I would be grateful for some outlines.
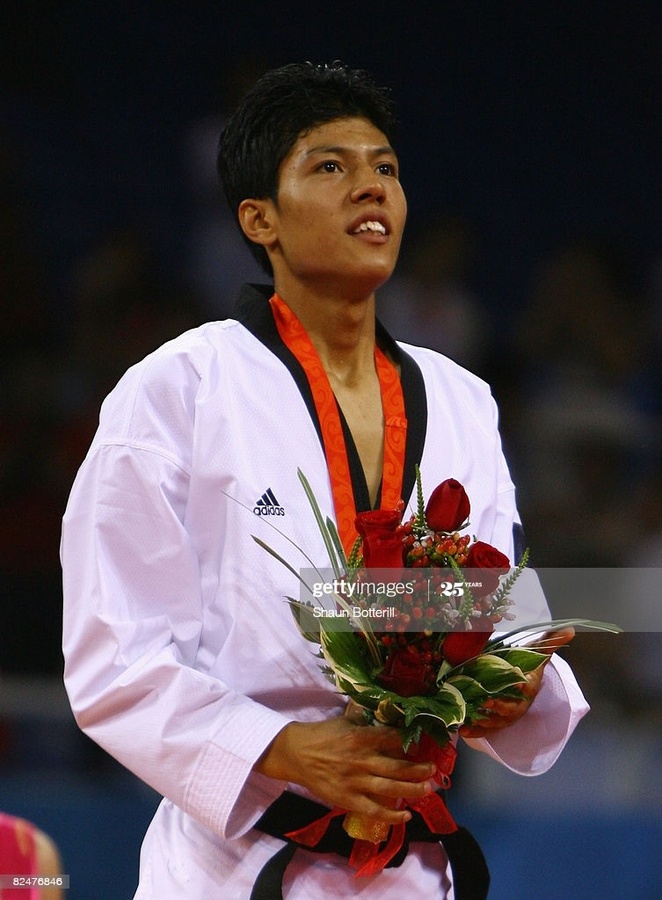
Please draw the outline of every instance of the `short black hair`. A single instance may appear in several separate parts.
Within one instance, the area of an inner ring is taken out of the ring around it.
[[[337,61],[330,64],[294,63],[266,72],[253,86],[230,117],[220,137],[217,161],[217,170],[232,212],[236,214],[240,203],[248,198],[277,200],[279,166],[300,136],[319,125],[339,118],[358,117],[367,119],[393,143],[395,124],[393,105],[386,89],[378,87],[369,73],[361,69],[352,69]],[[255,257],[267,274],[273,274],[265,248],[249,240],[242,234]]]

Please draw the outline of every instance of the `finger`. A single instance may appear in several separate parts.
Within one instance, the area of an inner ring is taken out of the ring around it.
[[[459,732],[462,737],[471,738],[487,737],[514,724],[520,718],[524,715],[525,710],[509,716],[492,716],[476,719],[473,723],[464,725],[460,727]]]
[[[464,738],[475,739],[489,737],[491,734],[491,729],[485,728],[477,724],[475,725],[464,725],[460,727],[459,734]]]
[[[380,777],[406,782],[422,782],[431,779],[436,771],[436,765],[431,761],[415,762],[404,759],[393,758],[387,755],[378,755],[373,758],[366,759],[363,764],[363,769]]]
[[[491,699],[486,701],[477,711],[477,718],[459,730],[464,737],[478,737],[507,727],[515,723],[527,712],[535,695],[525,696],[520,700],[511,699],[503,700]]]
[[[387,798],[391,800],[401,799],[407,801],[412,801],[421,799],[434,791],[435,787],[431,781],[415,782],[383,778],[374,778],[367,782],[365,792],[378,800]]]
[[[533,642],[529,645],[531,649],[535,649],[550,655],[570,643],[575,636],[575,628],[568,626],[554,631],[548,631],[539,639]]]
[[[344,715],[352,724],[360,726],[368,726],[368,717],[367,710],[350,698],[345,709]]]
[[[342,785],[342,790],[337,794],[335,803],[343,808],[378,817],[390,822],[403,821],[402,817],[393,814],[393,810],[422,799],[436,789],[436,785],[428,781],[416,783],[374,776],[364,776],[345,781]],[[385,809],[389,811],[387,815],[380,815]]]
[[[524,695],[518,699],[506,699],[498,700],[494,699],[486,702],[479,710],[482,718],[487,718],[491,721],[500,718],[509,718],[521,711],[525,711],[529,706],[533,698],[532,696]]]
[[[376,796],[355,796],[349,798],[343,808],[370,818],[374,818],[391,825],[406,824],[412,817],[411,813],[400,802],[400,798],[393,799],[385,798],[381,799]]]

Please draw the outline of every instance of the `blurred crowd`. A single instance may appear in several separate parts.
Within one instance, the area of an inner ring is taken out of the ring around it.
[[[438,349],[490,381],[499,404],[504,443],[518,489],[519,505],[536,566],[607,567],[662,566],[662,389],[659,361],[662,348],[662,264],[634,260],[629,248],[588,233],[553,248],[533,266],[515,311],[474,281],[484,236],[460,215],[450,214],[411,226],[397,274],[379,294],[379,315],[397,338]],[[0,157],[0,627],[0,673],[58,676],[62,665],[59,642],[61,593],[58,553],[60,521],[70,486],[95,430],[100,402],[126,368],[163,342],[206,319],[227,316],[241,281],[261,279],[220,197],[213,175],[214,149],[222,118],[211,116],[192,127],[182,151],[182,183],[187,186],[190,215],[180,241],[179,278],[168,276],[140,224],[128,221],[106,231],[72,262],[63,295],[55,290],[34,236],[19,149],[3,145]],[[659,634],[620,640],[596,638],[571,653],[573,663],[597,697],[608,695],[609,708],[646,711],[662,692],[654,660]]]

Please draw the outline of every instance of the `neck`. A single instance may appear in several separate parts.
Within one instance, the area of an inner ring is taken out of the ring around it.
[[[374,372],[375,320],[374,293],[364,298],[350,299],[291,291],[276,284],[276,290],[301,322],[318,354],[323,367],[329,377],[350,386],[362,379],[367,372]]]

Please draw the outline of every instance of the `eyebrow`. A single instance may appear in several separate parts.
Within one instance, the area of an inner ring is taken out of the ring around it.
[[[342,155],[355,152],[351,148],[339,145],[321,145],[308,149],[305,154],[307,157],[320,154],[331,153]],[[395,157],[396,153],[393,147],[389,145],[376,147],[369,150],[370,155],[374,157],[385,155],[391,155]]]

